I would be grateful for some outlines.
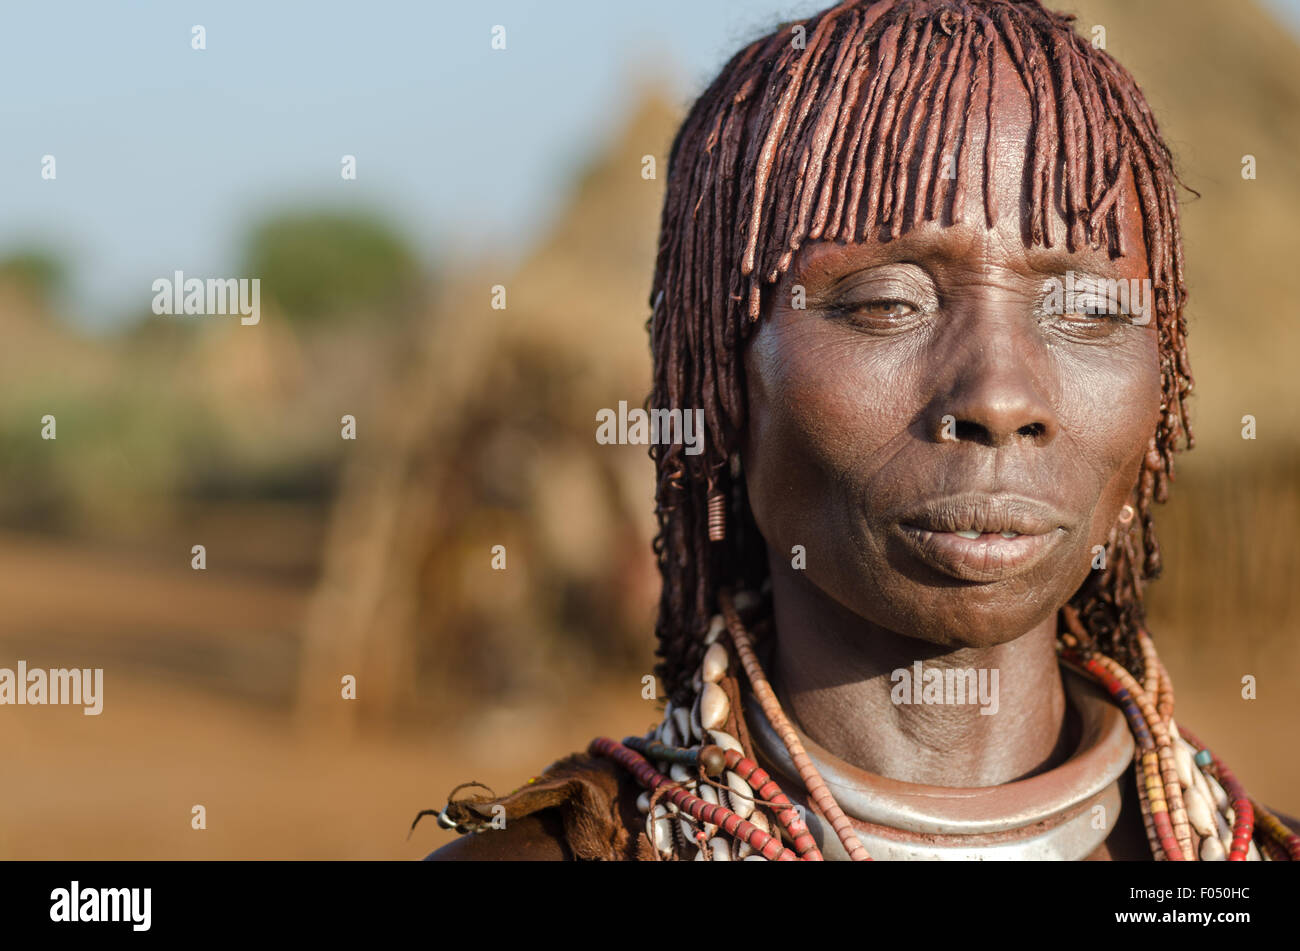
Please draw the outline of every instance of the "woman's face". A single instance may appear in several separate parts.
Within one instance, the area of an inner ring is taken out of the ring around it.
[[[1050,281],[1113,279],[1142,282],[1149,277],[1137,193],[1128,181],[1121,224],[1126,254],[1112,260],[1104,249],[1066,252],[1064,220],[1054,210],[1056,248],[1026,248],[1022,237],[1024,156],[1032,125],[1027,96],[1003,52],[999,55],[994,86],[997,165],[992,180],[1000,215],[993,229],[987,228],[981,184],[984,129],[974,122],[964,151],[971,166],[960,223],[944,228],[930,221],[889,242],[808,244],[796,256],[745,351],[749,419],[740,450],[753,515],[769,546],[773,571],[791,584],[814,586],[850,611],[889,630],[947,646],[989,646],[1015,639],[1049,617],[1081,586],[1134,486],[1159,416],[1161,385],[1153,301],[1144,294],[1145,317],[1060,311],[1047,296]],[[796,544],[807,551],[803,570],[791,567]],[[1096,304],[1099,295],[1091,288],[1080,305]],[[803,287],[804,307],[796,307],[796,286]]]

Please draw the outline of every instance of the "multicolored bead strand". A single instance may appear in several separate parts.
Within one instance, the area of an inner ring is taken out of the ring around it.
[[[816,768],[807,754],[780,706],[758,663],[752,644],[736,610],[730,591],[724,589],[719,596],[726,626],[755,694],[768,718],[786,746],[812,801],[831,825],[851,859],[855,861],[870,861],[870,856],[853,831],[850,821],[836,802]]]
[[[1288,858],[1293,861],[1300,861],[1300,836],[1293,833],[1273,814],[1260,804],[1253,801],[1257,826],[1267,834],[1259,844],[1283,849],[1283,858]]]
[[[681,811],[699,822],[712,825],[741,840],[770,861],[798,861],[799,857],[781,844],[779,839],[765,832],[724,806],[708,802],[692,794],[655,769],[646,759],[625,745],[604,737],[598,737],[589,744],[588,753],[613,759],[630,772],[644,788],[654,791],[665,788],[663,795]]]
[[[1186,858],[1172,819],[1161,767],[1161,760],[1152,723],[1155,713],[1140,687],[1128,672],[1108,658],[1094,652],[1064,648],[1060,651],[1062,659],[1084,670],[1105,687],[1126,714],[1139,750],[1139,786],[1144,785],[1148,808],[1160,848],[1170,861],[1180,861]],[[1167,731],[1160,730],[1168,742]]]
[[[1144,655],[1149,648],[1151,658],[1158,672],[1158,688],[1156,696],[1156,706],[1159,716],[1166,721],[1172,720],[1175,701],[1174,688],[1166,668],[1156,652],[1154,644],[1149,635],[1144,629],[1139,629],[1139,644],[1143,647]]]
[[[639,737],[626,737],[622,744],[642,755],[647,760],[656,759],[703,771],[707,777],[718,777],[726,770],[731,770],[754,789],[753,803],[772,807],[781,826],[790,837],[800,858],[823,860],[814,838],[801,818],[797,809],[775,781],[756,763],[735,750],[724,751],[716,745],[706,745],[693,749],[677,748]],[[736,791],[721,783],[709,781],[711,785],[737,796]]]
[[[1181,733],[1191,743],[1198,748],[1197,763],[1202,766],[1208,758],[1214,777],[1221,783],[1231,802],[1234,815],[1232,845],[1228,857],[1229,861],[1246,861],[1254,830],[1254,807],[1244,789],[1230,769],[1188,730],[1184,728]]]
[[[1156,828],[1149,800],[1140,770],[1139,771],[1136,784],[1140,810],[1149,846],[1155,861],[1164,861],[1168,859],[1160,843],[1159,833]]]
[[[756,763],[734,750],[727,750],[725,754],[727,768],[733,771],[754,788],[756,798],[764,800],[774,804],[778,821],[790,837],[797,853],[803,859],[821,861],[823,857],[813,837],[791,802],[771,777]]]
[[[1159,698],[1161,683],[1161,675],[1154,644],[1144,630],[1139,629],[1138,640],[1144,663],[1144,674],[1142,686],[1145,693],[1157,700],[1156,705],[1157,711],[1163,719],[1168,719],[1167,715],[1160,708]]]
[[[1174,758],[1173,740],[1167,725],[1167,719],[1158,713],[1153,695],[1144,690],[1127,670],[1114,659],[1098,654],[1095,660],[1104,667],[1128,690],[1141,711],[1156,747],[1159,772],[1173,830],[1181,851],[1188,860],[1194,860],[1195,856],[1191,827],[1184,804]]]

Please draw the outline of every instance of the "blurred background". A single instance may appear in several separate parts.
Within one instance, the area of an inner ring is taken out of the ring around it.
[[[662,0],[654,5],[517,2],[466,4],[51,3],[4,11],[0,39],[0,666],[104,667],[104,713],[86,718],[78,707],[0,707],[0,858],[419,858],[451,837],[428,819],[406,837],[417,810],[441,806],[454,784],[477,779],[504,794],[594,736],[639,732],[657,716],[639,681],[654,666],[653,468],[643,446],[596,446],[595,410],[643,401],[651,381],[645,322],[668,146],[685,109],[738,46],[826,2]],[[1081,0],[1054,5],[1106,29],[1106,45],[1142,82],[1188,184],[1202,196],[1184,204],[1197,441],[1159,518],[1167,575],[1151,587],[1151,628],[1178,689],[1178,716],[1231,763],[1255,797],[1300,815],[1300,766],[1292,735],[1300,720],[1300,326],[1291,297],[1300,240],[1300,0]],[[178,270],[190,277],[261,277],[261,323],[152,315],[152,281]],[[492,545],[506,546],[507,571],[490,570]],[[340,677],[356,676],[356,701],[340,699]],[[39,438],[43,415],[57,417],[57,440]],[[1258,699],[1240,699],[1243,675],[1257,677]],[[191,830],[192,805],[205,805],[207,829]],[[1241,439],[1243,415],[1257,418],[1258,439]],[[356,440],[339,438],[343,415],[356,417]],[[658,157],[658,179],[642,178],[644,155]],[[1257,179],[1242,180],[1244,154],[1256,156]],[[506,286],[506,309],[491,308],[493,285]],[[206,570],[190,567],[196,544],[206,546]],[[493,26],[505,26],[505,50],[491,49]]]

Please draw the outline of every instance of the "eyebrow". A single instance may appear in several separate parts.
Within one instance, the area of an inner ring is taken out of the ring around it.
[[[1112,258],[1104,248],[1096,248],[1086,245],[1074,252],[1066,251],[1063,247],[1045,248],[1034,247],[1026,249],[1026,255],[1029,266],[1038,272],[1054,274],[1070,270],[1085,271],[1101,276],[1108,276],[1120,274],[1119,258]]]
[[[981,234],[958,223],[935,230],[911,230],[894,239],[870,243],[869,250],[876,259],[869,264],[853,268],[855,272],[871,267],[902,263],[916,263],[924,267],[929,262],[960,262],[966,258]],[[1024,260],[1030,270],[1044,275],[1061,274],[1071,270],[1103,277],[1121,276],[1118,258],[1112,258],[1104,247],[1094,248],[1088,245],[1074,251],[1067,251],[1062,244],[1052,248],[1026,247]],[[854,254],[853,246],[835,243],[835,250],[824,250],[810,261],[798,263],[792,275],[800,280],[819,270],[834,271],[843,258]],[[837,275],[831,283],[839,283],[846,275]]]

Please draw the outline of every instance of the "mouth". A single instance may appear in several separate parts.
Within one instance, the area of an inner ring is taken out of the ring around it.
[[[970,494],[937,499],[921,504],[898,519],[899,537],[917,558],[940,572],[963,581],[988,583],[1007,579],[1029,571],[1063,540],[1068,532],[1067,519],[1048,504],[1018,496]]]

